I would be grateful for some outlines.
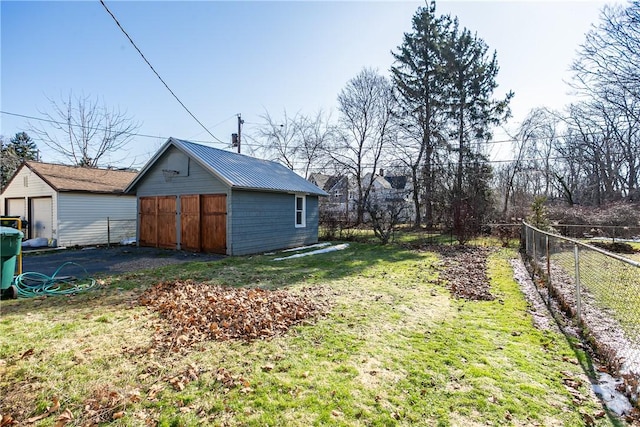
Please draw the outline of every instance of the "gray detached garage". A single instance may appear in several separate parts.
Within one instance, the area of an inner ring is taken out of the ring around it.
[[[324,191],[279,163],[263,160],[178,139],[170,138],[149,161],[124,192],[137,195],[138,220],[137,233],[138,245],[235,255],[243,255],[316,243],[318,239],[318,197],[328,195]]]

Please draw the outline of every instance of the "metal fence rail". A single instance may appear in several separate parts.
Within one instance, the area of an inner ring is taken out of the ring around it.
[[[535,273],[542,284],[540,290],[551,309],[560,309],[575,321],[596,351],[612,369],[616,370],[625,380],[628,394],[637,395],[639,391],[640,369],[640,262],[613,254],[582,242],[538,229],[523,222],[522,229],[522,247]]]
[[[597,239],[597,238],[615,241],[619,240],[640,239],[640,226],[625,226],[603,225],[575,224],[555,224],[554,222],[553,227],[560,235],[573,238],[578,238]]]

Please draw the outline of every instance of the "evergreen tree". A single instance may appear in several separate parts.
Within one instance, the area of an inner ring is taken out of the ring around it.
[[[433,184],[435,180],[435,163],[438,148],[445,139],[443,133],[445,119],[444,112],[446,101],[442,83],[445,79],[446,68],[444,62],[443,51],[451,25],[450,16],[436,16],[435,0],[429,6],[419,8],[413,18],[412,32],[405,33],[403,42],[393,54],[395,61],[391,69],[393,81],[399,106],[398,119],[406,137],[401,139],[403,146],[397,151],[402,154],[400,160],[412,171],[415,212],[415,225],[420,226],[422,222],[421,203],[425,208],[424,220],[427,226],[433,226]]]
[[[10,145],[13,149],[18,158],[22,161],[37,160],[38,154],[37,146],[30,136],[25,132],[18,132],[10,141]]]
[[[2,191],[21,163],[30,160],[37,160],[38,152],[36,145],[26,132],[18,132],[7,144],[3,138],[0,142],[0,188]]]
[[[450,135],[458,145],[451,150],[457,153],[457,165],[455,175],[455,185],[452,197],[453,228],[462,244],[469,234],[469,226],[475,222],[469,222],[469,217],[478,218],[484,215],[480,212],[469,212],[469,210],[481,209],[488,204],[478,200],[477,180],[490,178],[490,174],[483,172],[485,168],[473,167],[465,167],[466,163],[474,164],[482,159],[482,143],[491,138],[491,127],[499,124],[509,116],[508,104],[513,95],[509,92],[502,101],[493,99],[493,93],[497,86],[496,78],[499,69],[495,51],[489,56],[487,43],[464,27],[461,31],[457,19],[453,23],[443,54],[445,59],[447,99],[450,124]]]

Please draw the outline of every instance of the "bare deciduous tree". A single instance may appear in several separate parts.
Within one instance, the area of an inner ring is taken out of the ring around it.
[[[356,218],[358,223],[363,222],[366,204],[384,151],[389,145],[393,133],[391,120],[394,102],[390,83],[387,79],[371,69],[365,68],[355,77],[349,81],[338,97],[340,116],[340,135],[327,153],[336,165],[336,169],[341,169],[352,174],[356,188]]]
[[[103,158],[110,154],[118,153],[124,149],[140,126],[131,116],[117,108],[109,108],[97,98],[92,98],[88,96],[75,96],[70,92],[68,97],[57,100],[49,99],[51,109],[47,112],[41,112],[49,120],[36,125],[30,123],[30,131],[46,145],[76,165],[88,167],[97,167],[103,164]],[[127,157],[123,154],[122,159]]]
[[[259,117],[263,120],[263,124],[256,130],[261,143],[261,148],[269,159],[281,163],[291,170],[295,170],[295,162],[299,148],[298,127],[299,113],[290,118],[285,110],[281,120],[275,118],[267,111]]]
[[[278,162],[308,178],[312,168],[322,168],[321,161],[325,153],[324,149],[334,135],[335,131],[334,126],[330,120],[330,116],[321,111],[314,116],[308,116],[297,112],[293,117],[289,116],[285,109],[282,120],[275,118],[267,111],[261,117],[263,123],[257,128],[257,137],[252,139],[257,140],[265,157]]]
[[[397,194],[395,197],[385,198],[378,195],[371,196],[367,201],[365,208],[370,217],[374,235],[379,239],[382,244],[386,244],[391,240],[396,229],[404,217],[407,206],[404,198],[404,194]]]
[[[327,157],[326,154],[326,147],[329,146],[336,136],[336,129],[335,125],[331,123],[331,116],[320,110],[314,117],[306,116],[302,117],[299,124],[300,132],[300,148],[298,152],[301,163],[302,174],[305,178],[309,178],[311,169],[316,168],[325,169]]]

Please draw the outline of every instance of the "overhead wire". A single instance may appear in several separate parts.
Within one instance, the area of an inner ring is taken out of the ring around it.
[[[130,36],[126,31],[112,12],[107,6],[103,0],[99,0],[104,8],[114,21],[119,28],[150,68],[156,76],[184,109],[210,136],[219,142],[224,144],[224,142],[215,136],[187,107],[178,97],[156,70],[138,47]]]
[[[214,124],[209,126],[209,127],[214,128],[228,121],[233,118],[237,117],[237,114],[232,114],[232,115]],[[202,134],[204,132],[199,132],[199,133],[189,137],[187,139],[191,140],[191,138],[196,137]]]
[[[55,120],[48,118],[39,117],[22,114],[0,110],[0,114],[10,115],[27,119],[41,121],[61,125],[82,128],[83,126],[79,124],[72,124]],[[123,132],[123,134],[140,137],[158,139],[165,140],[169,138],[168,136],[164,136],[144,134],[133,132]],[[228,145],[228,143],[216,141],[194,140],[190,139],[191,142],[195,142],[209,144],[221,144]],[[98,127],[95,129],[104,131],[109,129],[103,128]]]

